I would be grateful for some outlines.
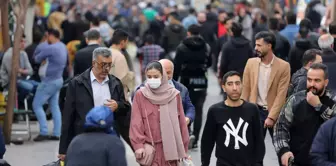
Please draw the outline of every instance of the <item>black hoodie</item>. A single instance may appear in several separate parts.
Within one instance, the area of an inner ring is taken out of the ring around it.
[[[249,40],[242,36],[238,37],[234,37],[223,45],[221,53],[220,64],[219,78],[222,78],[225,73],[232,70],[239,72],[242,75],[244,71],[245,66],[249,58],[253,57],[253,50],[252,48]]]
[[[162,45],[166,52],[167,53],[172,52],[170,51],[175,51],[177,47],[180,43],[186,37],[187,33],[183,26],[179,24],[170,24],[169,26],[165,27],[163,34],[163,38]]]
[[[298,70],[302,67],[302,59],[304,52],[310,49],[315,48],[315,46],[309,41],[311,40],[305,39],[300,39],[296,41],[294,47],[291,48],[289,55],[289,61],[291,69],[291,75],[292,75]]]
[[[181,83],[185,85],[186,87],[190,89],[194,88],[195,87],[191,86],[187,80],[191,78],[200,77],[204,77],[206,72],[207,72],[207,68],[211,66],[211,57],[209,53],[210,52],[210,48],[209,46],[202,37],[198,36],[191,36],[182,41],[182,43],[177,47],[176,51],[176,55],[174,61],[174,79],[177,80],[181,75]]]

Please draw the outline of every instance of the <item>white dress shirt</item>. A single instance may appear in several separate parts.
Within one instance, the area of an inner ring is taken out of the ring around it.
[[[107,99],[111,99],[110,89],[109,88],[108,84],[109,80],[108,75],[102,83],[99,83],[94,75],[92,70],[91,69],[90,74],[91,83],[93,94],[94,104],[95,108],[96,106],[100,106],[104,105],[104,103]]]

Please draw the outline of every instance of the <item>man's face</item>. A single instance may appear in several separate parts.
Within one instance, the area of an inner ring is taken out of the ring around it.
[[[120,43],[120,47],[121,49],[125,49],[127,47],[128,43],[128,39],[126,40],[122,40]]]
[[[256,53],[259,58],[261,58],[265,57],[268,53],[268,52],[272,50],[272,45],[265,42],[264,39],[258,39],[257,41],[256,39],[255,49]]]
[[[309,69],[307,75],[307,91],[310,91],[314,94],[319,96],[323,94],[328,84],[329,80],[325,78],[324,71],[320,69]]]
[[[49,44],[53,43],[55,37],[52,35],[48,34],[47,39],[47,40]]]
[[[240,100],[242,90],[242,86],[241,79],[239,76],[235,75],[227,78],[226,83],[222,85],[223,90],[227,93],[227,97],[231,100],[233,101],[237,101]]]
[[[26,42],[25,38],[22,38],[20,44],[20,46],[21,50],[25,49],[25,46]]]
[[[173,70],[171,65],[165,65],[164,67],[167,74],[168,80],[172,80],[173,74]]]
[[[246,14],[246,9],[245,8],[241,8],[239,11],[239,16],[244,17]]]
[[[112,57],[109,57],[97,56],[96,60],[93,60],[93,68],[98,75],[99,79],[100,79],[104,80],[108,74],[112,66]]]

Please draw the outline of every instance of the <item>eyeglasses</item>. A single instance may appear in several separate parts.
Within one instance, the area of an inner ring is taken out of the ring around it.
[[[96,61],[95,61],[99,66],[101,69],[110,69],[112,67],[112,63],[103,63],[105,62],[100,63]]]

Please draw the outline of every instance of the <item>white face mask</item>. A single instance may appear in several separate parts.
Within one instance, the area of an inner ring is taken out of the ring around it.
[[[150,78],[152,79],[147,78],[147,82],[146,80],[147,84],[151,87],[149,88],[155,89],[159,88],[161,84],[161,78]]]

